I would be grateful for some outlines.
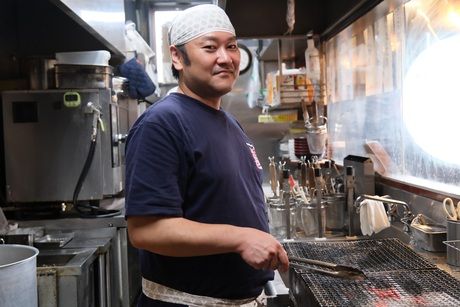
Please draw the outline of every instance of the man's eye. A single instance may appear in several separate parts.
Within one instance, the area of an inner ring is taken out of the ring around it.
[[[235,44],[231,44],[233,45],[229,45],[228,48],[229,49],[234,50],[238,49],[237,45]]]
[[[205,45],[203,48],[206,50],[211,51],[216,50],[216,47],[211,45]]]

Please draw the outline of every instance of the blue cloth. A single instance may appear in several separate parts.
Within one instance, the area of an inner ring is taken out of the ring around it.
[[[194,99],[179,93],[172,93],[153,105],[137,120],[130,132],[127,141],[126,166],[126,216],[178,216],[204,223],[217,223],[256,228],[268,232],[268,221],[262,186],[262,170],[253,145],[235,119],[223,110],[216,110]],[[145,278],[172,288],[194,294],[221,298],[238,299],[258,296],[268,280],[273,279],[273,270],[255,270],[242,260],[239,254],[233,253],[195,257],[167,257],[140,250],[141,273]]]
[[[129,82],[128,85],[128,93],[131,98],[138,99],[142,99],[153,94],[156,88],[153,82],[145,71],[141,64],[137,62],[136,58],[132,58],[132,59],[125,63],[119,66],[119,71],[121,76],[127,78]]]

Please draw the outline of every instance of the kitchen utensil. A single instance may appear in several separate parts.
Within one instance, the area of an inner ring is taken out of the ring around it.
[[[276,166],[274,159],[274,156],[271,157],[269,157],[269,164],[270,182],[271,188],[274,195],[276,197],[278,196],[277,189],[278,179],[277,181]]]
[[[353,267],[345,266],[333,263],[317,260],[297,257],[291,256],[289,258],[290,264],[293,268],[313,270],[313,271],[332,276],[356,280],[362,280],[366,278],[364,272],[360,270]],[[319,268],[305,265],[312,265],[321,267],[323,268]]]
[[[450,198],[445,198],[443,201],[443,207],[449,219],[454,220],[459,220],[460,216],[460,200],[455,207],[453,200]]]

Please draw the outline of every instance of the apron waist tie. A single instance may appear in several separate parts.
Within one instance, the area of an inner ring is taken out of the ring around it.
[[[148,297],[152,299],[167,302],[187,305],[190,307],[231,307],[229,306],[238,307],[247,307],[266,306],[266,297],[263,292],[258,298],[239,299],[235,300],[229,299],[224,299],[205,296],[196,295],[184,292],[150,281],[143,277],[142,280],[142,292]]]

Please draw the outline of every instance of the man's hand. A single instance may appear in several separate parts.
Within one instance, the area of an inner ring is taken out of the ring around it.
[[[288,270],[289,262],[287,254],[280,242],[271,235],[262,231],[250,228],[244,228],[241,239],[243,239],[238,249],[241,256],[249,265],[257,269],[268,269],[279,270],[284,273]]]

